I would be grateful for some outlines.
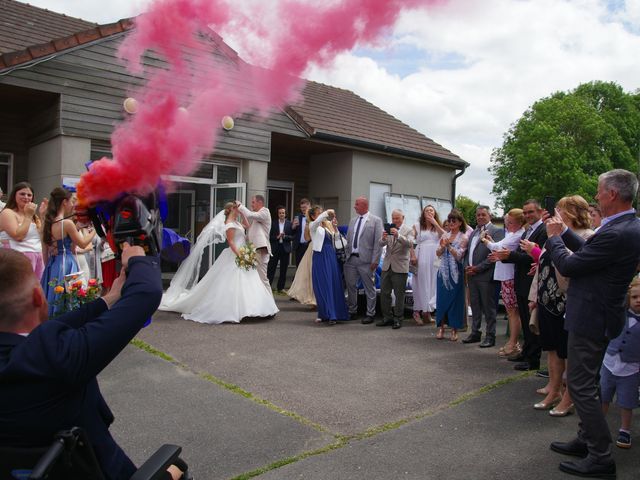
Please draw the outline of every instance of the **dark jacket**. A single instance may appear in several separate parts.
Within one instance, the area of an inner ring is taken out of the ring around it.
[[[559,273],[570,278],[567,298],[565,330],[597,340],[605,338],[613,339],[620,334],[625,323],[626,304],[625,299],[626,293],[640,260],[640,220],[633,214],[627,214],[613,220],[602,227],[586,241],[569,229],[561,237],[557,236],[547,240],[546,247],[551,254],[554,265]],[[575,253],[570,255],[565,246]]]
[[[478,281],[493,281],[495,263],[489,261],[488,257],[491,252],[485,244],[479,240],[473,252],[472,264],[476,267],[477,273],[471,277]],[[504,230],[493,225],[489,224],[486,228],[486,231],[496,243],[504,238]],[[468,267],[470,264],[471,244],[473,239],[481,234],[481,230],[478,226],[469,236],[469,240],[464,260],[464,267]]]
[[[279,241],[277,237],[280,233],[279,228],[279,221],[277,218],[274,222],[273,220],[270,231],[270,236],[271,250],[274,254],[280,244],[283,248],[286,253],[291,253],[291,243],[293,239],[292,225],[291,221],[285,219],[284,229],[283,231],[284,235],[283,240],[281,245]]]
[[[524,298],[528,297],[533,277],[527,273],[531,270],[531,265],[533,262],[533,258],[519,247],[514,251],[510,252],[508,259],[503,261],[505,263],[511,263],[515,264],[514,285],[516,291],[516,295]],[[546,228],[543,222],[530,235],[529,240],[537,244],[542,248],[545,244],[547,237]],[[525,231],[520,239],[524,239],[526,235]]]
[[[109,479],[129,479],[136,468],[111,436],[108,429],[114,418],[100,391],[96,377],[124,348],[158,307],[163,293],[158,259],[151,257],[133,257],[129,263],[129,273],[119,301],[109,311],[104,301],[99,299],[63,316],[45,322],[37,327],[27,337],[0,331],[0,444],[4,446],[37,446],[50,445],[56,432],[76,426],[82,427],[87,433],[102,469]]]
[[[304,215],[301,213],[295,216],[298,218],[298,226],[294,229],[292,225],[292,236],[293,248],[296,249],[301,245],[299,244],[305,244],[310,242],[307,241],[301,242],[301,239],[303,231],[302,227]]]
[[[626,363],[640,363],[640,315],[634,315],[629,311],[627,314],[627,318],[622,333],[610,342],[607,348],[607,353],[611,355],[620,355],[621,360]],[[632,327],[629,326],[629,319],[633,317],[638,322]]]

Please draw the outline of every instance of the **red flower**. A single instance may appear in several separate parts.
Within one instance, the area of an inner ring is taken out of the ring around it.
[[[91,286],[96,286],[97,284],[97,280],[92,278],[88,280],[88,285]]]
[[[86,297],[86,290],[85,290],[82,288],[80,288],[77,293],[78,297]]]

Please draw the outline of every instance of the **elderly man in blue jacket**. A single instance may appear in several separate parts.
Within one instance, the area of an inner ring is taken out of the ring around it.
[[[107,295],[76,310],[51,320],[47,320],[48,304],[37,278],[33,274],[29,261],[20,253],[7,249],[0,249],[0,390],[0,446],[42,446],[51,444],[55,432],[77,426],[85,430],[104,474],[109,479],[129,479],[135,471],[135,466],[111,436],[108,428],[114,418],[100,391],[96,377],[124,348],[155,311],[161,299],[162,289],[159,262],[156,257],[145,257],[142,247],[131,247],[126,244],[122,256],[123,270]],[[172,465],[165,478],[178,479],[182,472]]]
[[[548,239],[545,245],[558,272],[570,280],[567,297],[565,328],[568,332],[568,356],[567,385],[580,419],[578,437],[569,442],[552,442],[551,449],[558,452],[583,458],[560,463],[560,469],[567,473],[585,477],[616,478],[616,466],[611,454],[612,438],[597,395],[596,380],[608,342],[620,334],[625,322],[625,293],[640,261],[640,219],[636,218],[632,203],[638,191],[638,181],[636,175],[626,170],[612,170],[599,176],[597,199],[604,219],[598,231],[586,241],[564,226],[558,214],[546,221]]]

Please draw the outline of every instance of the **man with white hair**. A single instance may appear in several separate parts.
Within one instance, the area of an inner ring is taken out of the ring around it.
[[[609,427],[603,413],[597,389],[597,378],[608,343],[622,332],[626,320],[625,295],[640,260],[640,222],[632,205],[638,190],[638,181],[635,173],[616,168],[599,176],[596,197],[603,217],[600,229],[586,241],[565,226],[559,214],[545,221],[548,237],[545,246],[557,271],[570,279],[567,294],[565,328],[568,332],[568,352],[567,385],[580,420],[577,437],[568,442],[552,442],[550,447],[553,451],[582,458],[572,462],[560,462],[559,469],[569,474],[586,477],[616,478],[616,466],[611,453],[612,440]],[[575,253],[570,254],[567,247]]]
[[[377,322],[376,326],[387,326],[392,325],[393,329],[401,328],[404,314],[404,300],[410,260],[410,250],[413,243],[413,229],[404,224],[404,213],[400,210],[396,209],[392,211],[392,223],[385,229],[379,242],[380,246],[387,246],[382,267],[380,299],[383,319]],[[395,294],[395,304],[392,309],[391,291]]]

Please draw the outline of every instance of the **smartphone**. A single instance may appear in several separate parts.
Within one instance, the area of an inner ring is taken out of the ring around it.
[[[544,197],[544,201],[543,208],[550,214],[548,215],[554,216],[555,214],[556,201],[555,197],[551,196],[546,196]]]
[[[391,228],[393,228],[396,226],[390,223],[386,223],[385,225],[384,223],[384,228],[385,232],[389,235],[391,235]]]

